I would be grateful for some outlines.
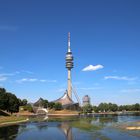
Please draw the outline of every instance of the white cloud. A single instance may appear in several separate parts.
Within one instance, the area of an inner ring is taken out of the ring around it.
[[[16,72],[8,73],[0,73],[1,78],[3,76],[9,77],[7,76],[14,76],[18,74],[21,74],[23,72],[25,73],[32,74],[34,73],[30,71],[20,71],[22,72],[19,71],[14,71]],[[0,68],[1,68],[1,67],[0,66]],[[23,80],[24,80],[24,79],[23,78]],[[31,78],[31,80],[32,80],[32,79]]]
[[[16,74],[12,73],[1,73],[0,76],[14,76]]]
[[[6,81],[7,80],[9,76],[13,76],[15,74],[11,73],[1,73],[0,76],[0,81],[3,82],[1,81]]]
[[[56,80],[46,80],[46,82],[51,83],[56,83],[58,81]]]
[[[137,78],[136,77],[132,77],[120,76],[105,76],[104,78],[105,80],[110,79],[119,80],[132,81],[136,80]]]
[[[0,81],[5,81],[10,77],[15,76],[22,73],[23,72],[30,74],[33,74],[33,72],[27,71],[20,71],[22,72],[18,71],[14,71],[16,72],[6,73],[0,73]],[[37,81],[44,82],[44,80],[40,80],[33,78],[25,78],[15,81],[19,83],[26,82],[36,82]],[[0,70],[2,68],[0,65]]]
[[[28,82],[35,82],[39,80],[35,78],[22,78],[22,79],[15,81],[19,83]]]
[[[53,83],[56,83],[58,81],[56,80],[48,80],[42,79],[38,81],[43,82]]]
[[[84,71],[96,71],[96,70],[104,68],[104,66],[102,65],[98,65],[92,66],[94,65],[90,65],[81,70]]]
[[[23,78],[15,81],[18,83],[29,82],[43,82],[54,83],[58,81],[54,80],[47,80],[43,79],[31,78]]]
[[[32,79],[27,79],[27,81],[31,82],[35,82],[39,80],[35,78],[30,78]]]
[[[136,89],[125,89],[121,90],[121,92],[126,93],[140,93],[140,89],[138,88]]]
[[[26,70],[22,70],[22,72],[29,74],[35,74],[33,72]]]
[[[47,81],[43,79],[41,80],[39,81],[41,82],[45,82]]]
[[[9,78],[7,77],[13,76],[17,74],[16,72],[12,73],[0,73],[0,81],[5,81]]]
[[[56,91],[58,92],[65,92],[67,90],[65,88],[61,88]]]
[[[0,83],[2,81],[6,81],[7,79],[8,78],[4,76],[0,76]]]

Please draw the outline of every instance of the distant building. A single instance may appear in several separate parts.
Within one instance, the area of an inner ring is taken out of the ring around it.
[[[83,106],[88,105],[86,104],[90,104],[90,97],[87,95],[86,94],[83,98]]]
[[[74,103],[74,102],[69,96],[67,92],[67,89],[66,91],[62,97],[52,102],[57,103],[61,103],[63,108],[65,109],[74,110],[79,110],[80,108],[79,107],[79,103]]]

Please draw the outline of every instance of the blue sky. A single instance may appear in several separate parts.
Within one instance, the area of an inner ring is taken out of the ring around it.
[[[0,86],[5,88],[15,94],[20,98],[27,98],[29,101],[34,102],[40,97],[47,99],[50,101],[62,96],[67,86],[67,71],[65,67],[65,56],[67,49],[67,33],[71,31],[71,47],[74,57],[74,69],[72,69],[72,81],[76,88],[78,94],[81,98],[87,94],[91,97],[92,104],[98,104],[101,102],[111,102],[119,104],[132,104],[137,102],[140,103],[140,21],[140,0],[73,0],[69,1],[65,0],[26,0],[22,1],[16,0],[1,0],[0,3]]]

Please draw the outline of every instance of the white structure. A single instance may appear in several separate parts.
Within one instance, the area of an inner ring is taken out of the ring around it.
[[[48,110],[46,108],[43,108],[43,107],[38,107],[37,111],[36,111],[36,114],[42,114],[41,112],[45,112],[45,114],[48,114]],[[44,114],[44,113],[43,114]]]

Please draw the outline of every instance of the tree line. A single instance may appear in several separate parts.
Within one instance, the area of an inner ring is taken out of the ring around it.
[[[89,104],[86,105],[82,107],[82,111],[85,113],[89,113],[94,112],[98,113],[99,112],[110,112],[125,111],[140,111],[140,104],[138,103],[130,105],[119,105],[112,103],[101,103],[97,106],[93,106]]]
[[[27,110],[31,112],[33,112],[33,109],[31,103],[30,105],[26,99],[24,99],[22,100],[16,97],[16,95],[10,92],[7,92],[4,88],[0,88],[0,109],[11,113],[18,112],[19,112],[19,107],[22,106],[23,106],[25,110]],[[84,113],[99,112],[108,112],[125,111],[140,111],[140,104],[138,103],[130,105],[119,105],[111,103],[101,103],[97,106],[96,106],[88,104],[82,107],[81,109]],[[63,109],[61,104],[59,103],[50,102],[47,100],[40,98],[39,101],[34,104],[34,106],[42,106],[42,107],[56,110],[60,110]]]
[[[18,112],[19,110],[19,106],[27,104],[27,100],[26,99],[22,100],[16,97],[16,95],[11,93],[12,92],[7,92],[4,88],[0,88],[0,109],[3,110],[4,110],[11,113],[11,114],[15,112]]]
[[[48,100],[41,98],[35,103],[34,102],[34,106],[40,107],[38,106],[40,106],[44,108],[47,108],[57,110],[61,110],[62,108],[62,104],[61,103],[49,102]]]
[[[47,100],[43,100],[45,99],[39,98],[41,99],[41,103],[40,101],[38,105],[37,101],[35,104],[33,105],[29,103],[28,103],[27,99],[25,99],[21,100],[21,99],[16,97],[16,95],[10,92],[7,92],[5,88],[0,88],[0,110],[2,110],[12,113],[10,114],[17,112],[19,112],[20,107],[22,107],[24,111],[25,110],[26,110],[30,112],[33,112],[33,106],[35,105],[36,106],[40,106],[40,105],[44,107],[45,108],[53,109],[57,110],[61,110],[62,109],[62,105],[59,103],[50,102]]]

